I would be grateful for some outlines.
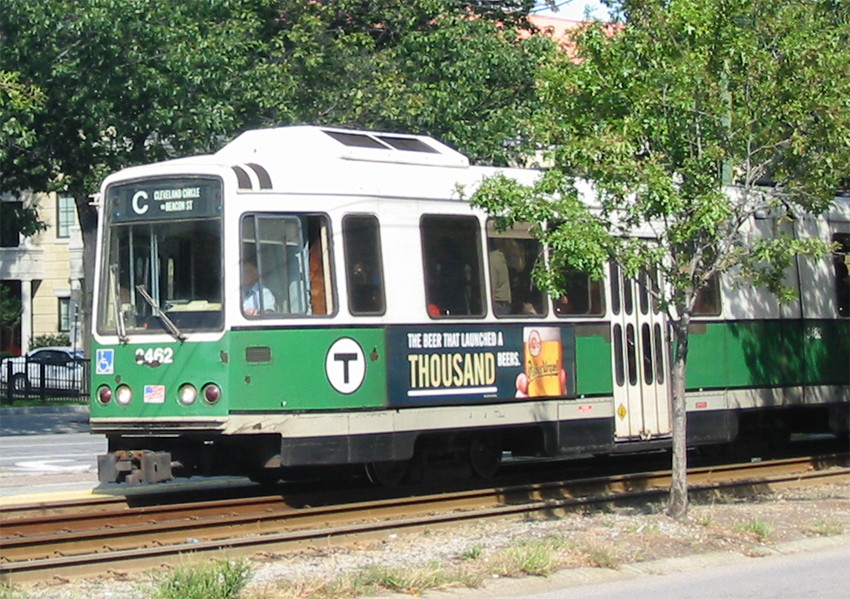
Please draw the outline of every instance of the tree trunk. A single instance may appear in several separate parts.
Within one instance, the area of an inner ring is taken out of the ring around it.
[[[687,519],[688,509],[687,452],[685,380],[688,345],[688,335],[690,315],[683,315],[673,325],[675,351],[674,360],[671,371],[672,403],[672,479],[667,509],[667,515],[677,520]]]
[[[80,324],[82,332],[81,338],[85,355],[90,356],[91,352],[92,339],[91,335],[93,290],[98,216],[98,210],[89,204],[90,199],[88,194],[78,192],[74,194],[83,243],[83,270],[84,276],[81,284],[79,305],[80,313]]]

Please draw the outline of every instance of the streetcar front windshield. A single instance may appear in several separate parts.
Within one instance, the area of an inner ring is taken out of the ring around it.
[[[221,205],[220,183],[212,180],[169,180],[117,186],[107,191],[108,221],[102,267],[99,324],[100,333],[126,335],[165,332],[179,338],[190,332],[221,330],[222,326]]]

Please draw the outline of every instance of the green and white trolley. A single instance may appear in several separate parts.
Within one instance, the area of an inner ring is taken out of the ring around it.
[[[103,184],[95,286],[91,430],[108,436],[108,453],[98,459],[100,481],[163,481],[175,473],[242,474],[262,480],[339,465],[362,465],[375,482],[396,483],[414,461],[437,455],[461,459],[475,476],[491,476],[504,453],[548,456],[642,450],[670,445],[669,334],[643,280],[626,279],[614,264],[599,283],[574,273],[565,296],[551,300],[534,287],[530,274],[542,248],[522,227],[498,233],[485,216],[460,197],[498,169],[471,165],[464,156],[429,137],[304,126],[248,131],[216,153],[126,169],[109,176]],[[850,198],[843,197],[824,218],[795,220],[796,233],[841,243],[844,251],[816,263],[800,263],[790,276],[800,288],[800,300],[786,306],[752,288],[736,288],[721,279],[703,295],[690,344],[688,387],[689,444],[716,446],[750,434],[781,440],[794,430],[847,434],[850,391],[850,291],[846,258],[850,245]],[[779,224],[767,216],[749,223],[754,234],[770,235]],[[506,175],[531,183],[535,171],[499,168]]]

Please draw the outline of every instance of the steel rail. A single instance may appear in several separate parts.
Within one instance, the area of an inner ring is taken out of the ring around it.
[[[671,476],[669,470],[648,473],[512,486],[315,508],[263,510],[227,517],[219,515],[207,520],[197,519],[138,525],[12,538],[0,540],[3,556],[0,566],[0,579],[18,582],[43,578],[47,571],[53,576],[64,577],[128,568],[137,569],[159,564],[180,553],[222,552],[226,555],[240,555],[262,550],[278,550],[322,540],[347,538],[384,532],[438,526],[471,519],[525,515],[535,512],[567,511],[577,506],[655,498],[666,494]],[[693,469],[689,471],[690,493],[717,493],[734,488],[760,492],[782,486],[850,480],[847,453],[825,456]]]

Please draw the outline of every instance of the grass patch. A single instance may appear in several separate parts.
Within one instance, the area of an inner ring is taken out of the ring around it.
[[[819,536],[834,536],[842,534],[844,531],[844,527],[842,523],[833,521],[829,522],[824,520],[818,520],[810,526],[808,530],[812,533]]]
[[[5,583],[0,583],[0,599],[29,599],[30,595],[29,595],[15,586]]]
[[[583,550],[593,567],[611,569],[618,569],[620,566],[620,560],[616,554],[607,548],[598,546],[584,548]]]
[[[548,576],[560,566],[561,562],[558,553],[562,546],[562,542],[556,539],[529,540],[506,548],[497,553],[491,561],[491,572],[500,576],[517,577],[524,575],[541,576]]]
[[[770,539],[773,531],[771,526],[767,523],[758,519],[755,519],[737,527],[740,531],[752,533],[761,541],[766,541]]]
[[[259,596],[270,599],[295,598],[327,599],[345,597],[355,597],[377,594],[382,591],[387,591],[418,595],[432,589],[461,586],[471,588],[479,587],[483,579],[483,574],[466,569],[448,566],[438,563],[432,563],[421,566],[399,567],[378,565],[366,567],[354,573],[341,575],[329,580],[322,581],[314,578],[280,581],[274,588]]]
[[[695,519],[696,524],[707,528],[715,525],[716,521],[714,517],[711,513],[705,513],[698,515]]]
[[[250,574],[250,569],[246,562],[242,561],[215,560],[207,563],[177,566],[173,571],[154,577],[151,599],[234,599],[244,587]]]
[[[660,525],[656,519],[642,522],[639,521],[629,525],[624,528],[624,532],[631,534],[645,534],[655,536],[659,535],[661,531]]]
[[[477,560],[481,558],[483,554],[483,549],[480,545],[476,544],[466,549],[459,557],[464,560]]]
[[[417,595],[433,589],[455,587],[477,588],[481,586],[484,580],[493,577],[547,576],[561,567],[564,562],[562,552],[567,551],[574,553],[576,549],[560,538],[548,538],[540,540],[522,541],[488,556],[480,545],[473,545],[460,554],[453,563],[433,562],[424,565],[403,567],[379,565],[371,566],[324,581],[308,578],[301,580],[279,580],[270,588],[256,595],[256,599],[310,598],[315,599],[345,598],[376,594],[385,591]]]
[[[432,563],[417,568],[378,566],[371,566],[359,572],[355,577],[355,583],[358,587],[381,589],[412,594],[420,594],[426,590],[453,585],[469,586],[470,582],[461,569],[447,567],[439,563]]]

